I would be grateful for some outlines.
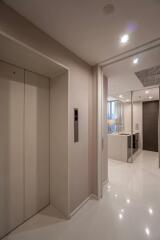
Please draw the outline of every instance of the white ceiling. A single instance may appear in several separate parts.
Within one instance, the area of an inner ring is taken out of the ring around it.
[[[25,47],[20,45],[17,43],[1,35],[0,36],[0,60],[10,63],[22,68],[38,73],[45,76],[53,78],[55,76],[65,71],[65,69],[53,62],[41,56],[29,49]]]
[[[144,88],[143,86],[137,77],[136,78],[135,72],[136,72],[156,66],[160,65],[160,47],[158,47],[140,54],[126,59],[111,65],[107,66],[103,68],[104,74],[108,77],[109,91],[109,95],[126,93],[127,92],[133,90],[139,90]],[[132,61],[135,57],[137,58],[138,56],[140,62],[136,65],[134,65]]]
[[[30,21],[69,49],[90,64],[98,63],[108,58],[118,54],[159,37],[160,37],[160,29],[159,25],[160,21],[160,0],[66,0],[13,0],[5,0],[5,2]],[[111,15],[107,16],[104,13],[103,9],[106,3],[110,3],[110,2],[114,4],[115,8],[115,12]],[[120,46],[119,39],[123,33],[130,33],[130,40],[127,46]]]
[[[159,88],[157,87],[158,88],[154,88],[148,89],[149,93],[147,93],[146,95],[145,90],[143,90],[137,91],[133,93],[133,101],[137,102],[138,101],[144,101],[142,102],[146,101],[150,101],[159,100]],[[148,98],[151,97],[152,97],[152,99]]]

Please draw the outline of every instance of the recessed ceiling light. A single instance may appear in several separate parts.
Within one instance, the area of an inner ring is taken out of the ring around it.
[[[119,95],[119,98],[123,98],[123,95]]]
[[[149,94],[149,90],[147,90],[146,89],[145,94]]]
[[[152,99],[154,97],[150,96],[149,95],[149,99]]]
[[[149,237],[150,233],[150,230],[147,226],[145,229],[146,236],[147,234]]]
[[[149,208],[148,211],[150,215],[153,215],[153,209],[151,208]]]
[[[129,35],[128,34],[124,34],[121,38],[120,41],[122,44],[126,44],[129,40]]]
[[[123,219],[123,215],[120,213],[119,215],[119,219]]]
[[[126,201],[129,205],[130,203],[130,199],[126,199]]]
[[[134,65],[138,64],[139,60],[139,58],[134,58],[133,60],[133,64],[136,64]]]
[[[131,100],[127,99],[126,102],[129,102]]]

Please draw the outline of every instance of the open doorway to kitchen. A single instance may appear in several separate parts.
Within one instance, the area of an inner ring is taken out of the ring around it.
[[[160,61],[160,47],[155,47],[118,61],[114,61],[103,67],[103,71],[108,80],[108,88],[107,111],[106,118],[107,126],[108,142],[107,146],[108,150],[108,178],[107,191],[113,191],[115,197],[122,195],[126,200],[126,204],[130,203],[132,198],[136,196],[137,192],[141,192],[141,189],[144,188],[144,195],[148,196],[148,200],[154,201],[154,199],[150,199],[149,196],[151,190],[147,188],[146,184],[150,182],[157,182],[160,174],[159,165],[159,99],[160,69],[159,63]],[[147,182],[144,180],[144,175],[147,180]]]
[[[158,127],[159,105],[159,90],[158,86],[153,88],[147,88],[126,93],[122,93],[113,95],[108,98],[107,113],[108,135],[108,155],[109,159],[112,159],[127,162],[133,162],[141,151],[147,151],[158,152]],[[158,159],[158,153],[157,156]]]

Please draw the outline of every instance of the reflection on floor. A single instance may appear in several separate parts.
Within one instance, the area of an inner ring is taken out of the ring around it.
[[[133,164],[126,163],[113,160],[109,160],[109,173],[110,181],[109,185],[104,187],[104,197],[101,201],[91,200],[70,220],[65,220],[56,211],[50,212],[50,208],[45,210],[31,219],[6,238],[4,240],[98,240],[142,240],[147,239],[160,240],[160,171],[158,168],[158,153],[143,151],[137,158]]]

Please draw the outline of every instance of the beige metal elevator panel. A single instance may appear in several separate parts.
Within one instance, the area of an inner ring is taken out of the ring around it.
[[[23,139],[24,123],[24,70],[19,69],[10,65],[0,62],[0,238],[3,236],[22,222],[24,217],[24,166],[23,157],[24,153],[23,149],[24,143]]]
[[[35,214],[35,213],[49,204],[49,79],[39,75],[31,72],[25,71],[25,219],[30,217]]]

